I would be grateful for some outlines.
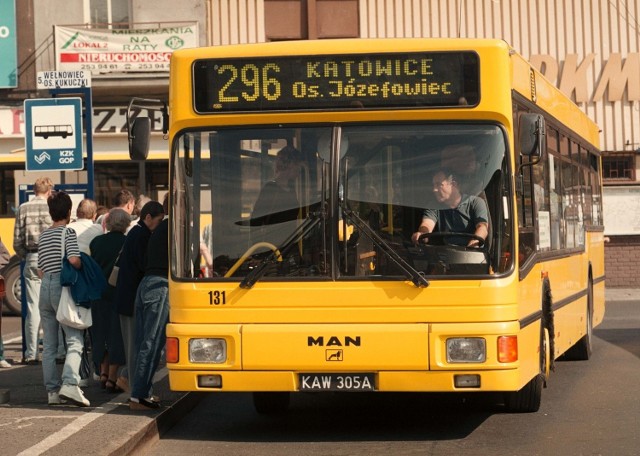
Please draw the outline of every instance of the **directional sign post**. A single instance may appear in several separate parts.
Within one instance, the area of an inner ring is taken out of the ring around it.
[[[78,170],[83,169],[83,135],[81,115],[82,109],[80,98],[53,98],[49,99],[28,99],[24,101],[26,167],[26,171],[63,170]]]

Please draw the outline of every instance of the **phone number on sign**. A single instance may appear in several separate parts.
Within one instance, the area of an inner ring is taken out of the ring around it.
[[[110,71],[115,72],[138,71],[169,71],[169,63],[146,63],[108,64],[105,63],[101,64],[82,64],[79,69],[97,72],[101,72]]]

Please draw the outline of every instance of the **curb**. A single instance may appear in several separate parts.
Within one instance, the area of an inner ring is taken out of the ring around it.
[[[155,417],[120,446],[109,453],[109,456],[126,456],[132,454],[138,454],[143,452],[167,432],[197,405],[204,396],[205,393],[190,392],[185,394]]]

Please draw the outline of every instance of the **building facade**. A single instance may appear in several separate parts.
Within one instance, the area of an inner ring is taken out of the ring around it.
[[[24,147],[24,121],[21,106],[25,98],[46,97],[48,93],[37,90],[36,78],[38,71],[59,70],[68,62],[60,62],[63,31],[88,35],[91,30],[118,29],[126,39],[122,45],[144,53],[154,45],[153,36],[169,29],[167,42],[217,46],[231,44],[300,39],[430,37],[497,38],[504,39],[569,96],[601,127],[601,148],[603,152],[605,234],[611,239],[606,250],[608,287],[640,286],[640,270],[633,260],[640,249],[640,184],[638,178],[640,139],[640,36],[639,32],[640,0],[207,0],[186,0],[179,4],[166,0],[0,0],[0,7],[7,2],[15,3],[17,50],[16,87],[0,88],[0,160],[14,155]],[[131,96],[167,99],[167,71],[153,66],[133,71],[116,67],[90,67],[94,97],[94,132],[96,153],[125,153],[127,145],[122,114]],[[159,154],[167,148],[158,123],[151,148]],[[32,181],[34,177],[14,170],[17,180]],[[101,38],[95,38],[86,46],[101,46]],[[147,37],[130,30],[147,30]],[[94,63],[113,64],[95,57]],[[3,193],[5,207],[12,204]]]

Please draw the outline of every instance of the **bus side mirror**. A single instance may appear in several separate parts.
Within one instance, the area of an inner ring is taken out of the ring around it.
[[[521,155],[527,156],[540,157],[546,148],[546,129],[544,117],[540,114],[528,113],[520,115],[519,124],[519,143]]]
[[[131,160],[146,160],[149,150],[149,146],[151,126],[151,119],[148,117],[138,117],[132,120],[130,129],[129,140],[129,152]]]
[[[150,144],[151,122],[150,114],[143,116],[139,115],[142,109],[146,109],[149,113],[159,111],[162,113],[162,131],[165,136],[168,131],[168,111],[166,103],[156,99],[148,99],[133,97],[130,102],[126,112],[126,120],[128,135],[129,155],[132,160],[147,160]],[[156,107],[159,103],[162,107]]]

